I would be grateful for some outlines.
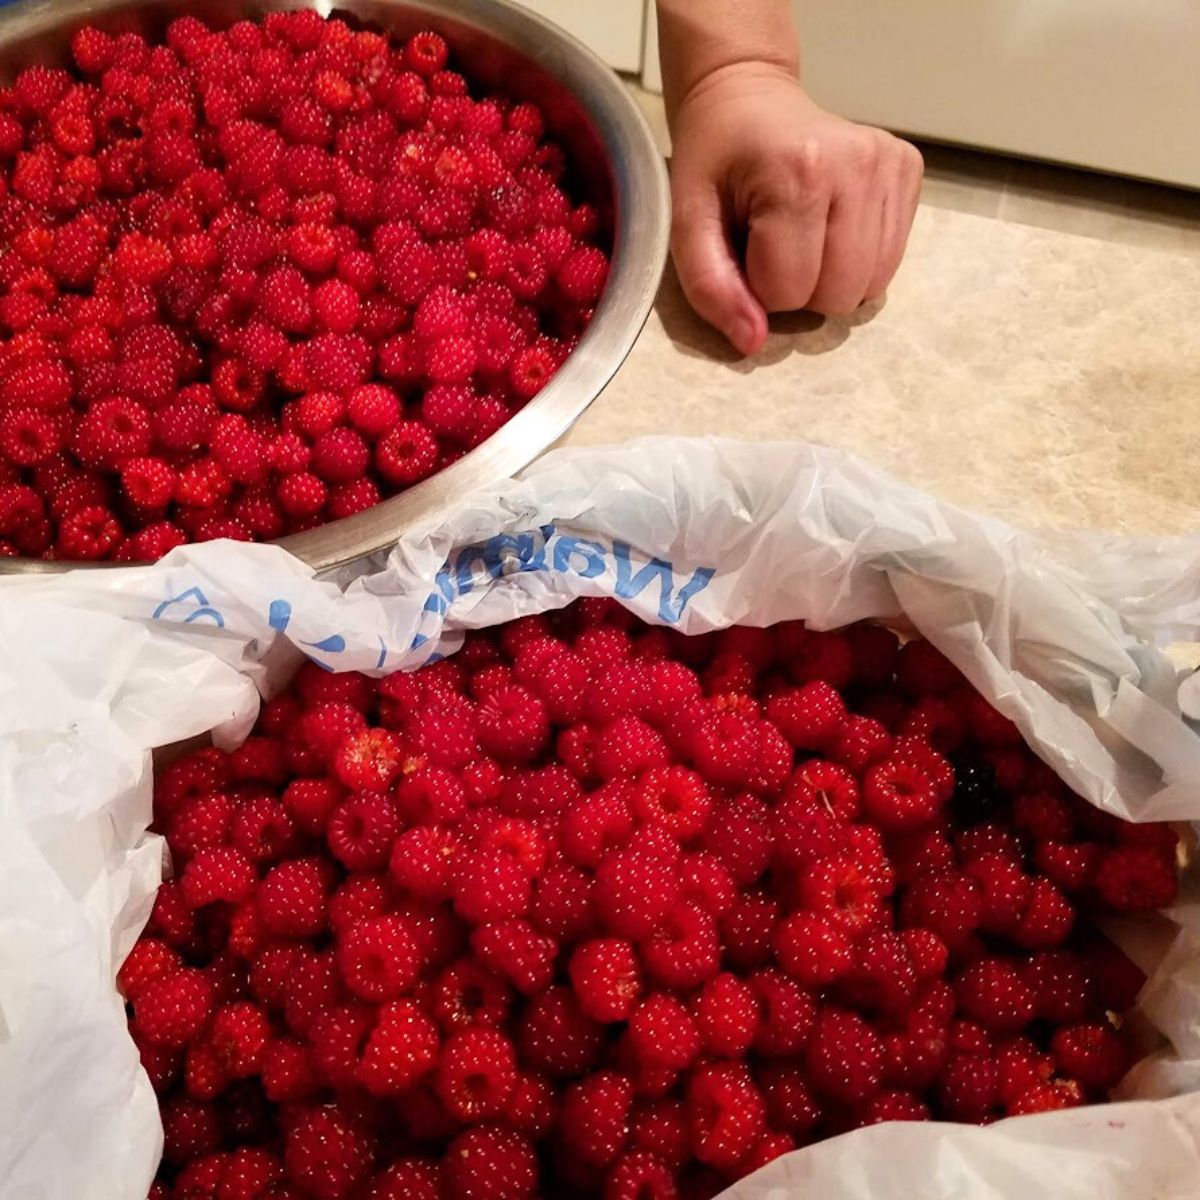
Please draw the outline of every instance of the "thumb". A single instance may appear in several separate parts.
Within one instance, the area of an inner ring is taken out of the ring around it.
[[[672,229],[672,252],[682,288],[690,304],[701,317],[721,331],[742,355],[753,354],[762,347],[767,335],[767,321],[765,311],[748,287],[731,244],[719,195],[712,184],[694,188],[676,188]]]

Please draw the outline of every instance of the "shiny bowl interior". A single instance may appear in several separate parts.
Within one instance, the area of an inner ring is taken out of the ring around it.
[[[218,27],[273,11],[307,7],[403,37],[425,27],[437,30],[452,43],[455,61],[475,82],[542,105],[550,134],[565,147],[582,190],[603,209],[611,227],[612,267],[608,284],[588,332],[547,387],[487,441],[444,470],[363,513],[282,539],[279,544],[318,570],[328,570],[385,548],[416,522],[425,523],[452,509],[458,496],[517,472],[557,441],[605,387],[631,349],[649,313],[662,274],[669,237],[669,195],[664,164],[647,125],[619,79],[593,53],[554,24],[503,0],[180,0],[21,0],[0,10],[0,82],[7,83],[25,65],[67,62],[71,35],[89,23],[112,32],[133,30],[154,38],[175,17],[191,13]],[[56,573],[89,565],[101,569],[112,564],[53,563],[30,559],[0,559],[0,573]]]

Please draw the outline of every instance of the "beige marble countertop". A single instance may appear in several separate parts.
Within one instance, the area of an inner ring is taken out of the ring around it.
[[[1200,529],[1200,257],[1110,242],[925,206],[918,213],[908,256],[885,303],[847,320],[822,320],[803,314],[777,320],[766,348],[752,361],[737,361],[719,338],[692,314],[669,273],[644,334],[615,380],[564,441],[568,444],[609,443],[648,433],[706,434],[755,439],[808,439],[848,450],[944,499],[1027,526],[1084,527],[1131,533],[1162,534]]]

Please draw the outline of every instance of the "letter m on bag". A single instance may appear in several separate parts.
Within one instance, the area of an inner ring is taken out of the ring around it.
[[[616,565],[616,581],[615,594],[622,599],[631,599],[639,595],[656,579],[659,583],[658,618],[665,623],[677,623],[690,600],[707,586],[715,574],[715,569],[707,567],[697,568],[688,581],[675,592],[675,576],[672,564],[655,556],[634,573],[631,561],[631,546],[622,542],[613,542],[613,553]]]

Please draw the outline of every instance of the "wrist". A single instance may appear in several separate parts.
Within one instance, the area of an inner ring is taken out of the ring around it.
[[[669,120],[687,98],[731,74],[769,72],[796,80],[799,74],[799,45],[789,0],[657,0],[660,52],[663,73],[664,97]]]
[[[675,132],[677,119],[682,112],[695,113],[707,111],[712,107],[756,97],[769,93],[777,95],[782,87],[793,94],[796,101],[811,103],[801,85],[794,64],[769,59],[748,59],[722,64],[694,80],[687,91],[675,97],[673,105],[668,105],[667,114],[671,132]]]

